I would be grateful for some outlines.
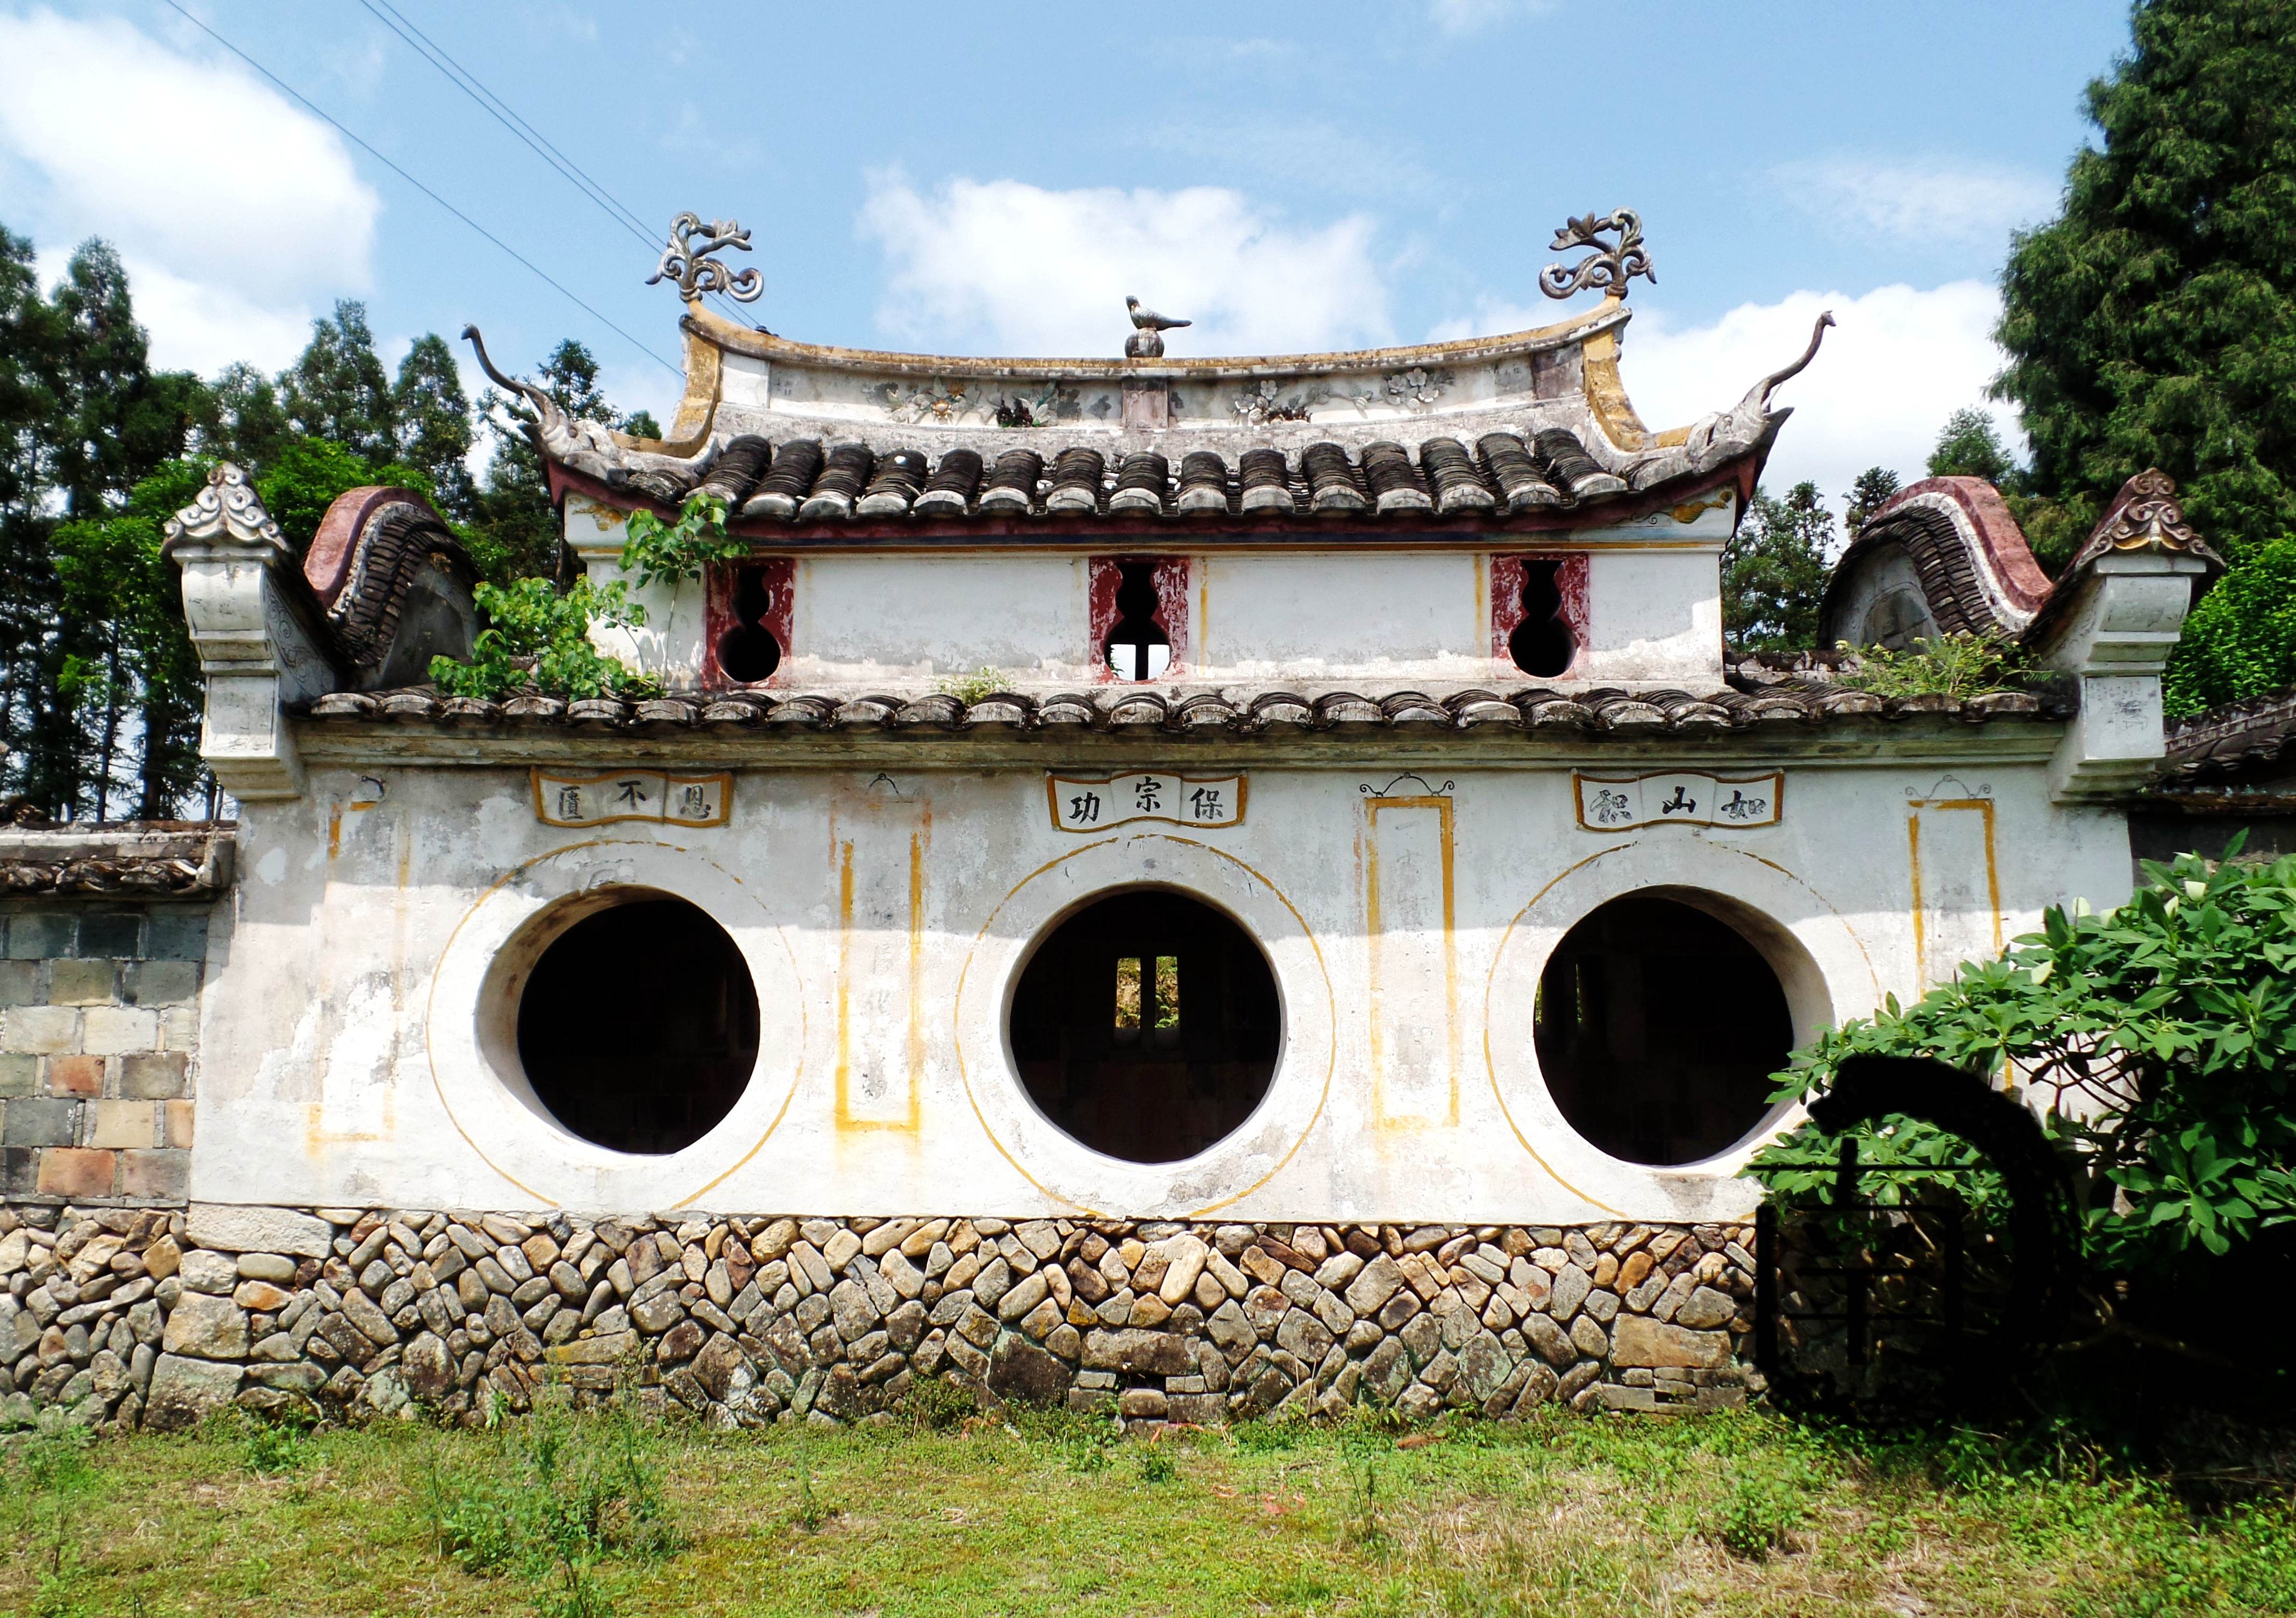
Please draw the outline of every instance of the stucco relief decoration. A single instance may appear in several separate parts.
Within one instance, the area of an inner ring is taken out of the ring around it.
[[[1575,265],[1550,264],[1539,271],[1539,289],[1549,298],[1564,299],[1586,289],[1601,290],[1612,298],[1624,299],[1629,280],[1638,275],[1656,282],[1650,253],[1642,242],[1642,227],[1637,211],[1621,208],[1603,218],[1594,214],[1570,218],[1557,231],[1550,250],[1560,253],[1583,248],[1593,250]]]
[[[690,303],[709,292],[718,292],[742,303],[755,301],[762,292],[762,279],[755,267],[733,273],[712,256],[728,247],[750,251],[750,233],[731,219],[714,220],[705,226],[698,215],[689,211],[678,214],[672,222],[669,239],[655,273],[647,279],[646,285],[674,280],[683,300]]]
[[[1313,407],[1330,397],[1328,388],[1302,389],[1292,383],[1293,391],[1285,392],[1285,385],[1274,379],[1265,379],[1239,391],[1231,401],[1230,409],[1241,424],[1253,428],[1275,422],[1306,422],[1311,419]]]
[[[2152,467],[2130,479],[2120,492],[2116,505],[2072,562],[2076,569],[2112,551],[2161,550],[2194,555],[2222,566],[2222,560],[2189,524],[2176,497],[2177,485],[2167,473]]]
[[[577,829],[630,820],[699,828],[725,825],[730,822],[732,780],[728,774],[690,775],[644,769],[591,775],[567,775],[536,768],[532,773],[535,816],[544,825]]]
[[[1449,368],[1427,369],[1414,367],[1405,371],[1390,374],[1384,378],[1384,393],[1389,403],[1407,410],[1423,411],[1432,408],[1456,380]]]
[[[941,423],[959,422],[975,407],[964,383],[937,381],[903,391],[899,383],[880,383],[869,392],[894,418],[914,423],[931,420]]]
[[[1054,384],[1032,396],[1009,395],[1000,392],[992,400],[992,413],[996,424],[1001,428],[1030,428],[1046,426],[1061,421],[1080,420],[1083,411],[1079,390],[1072,386],[1064,387]]]
[[[1603,776],[1573,771],[1573,788],[1578,825],[1593,832],[1619,832],[1652,825],[1677,824],[1726,827],[1756,827],[1779,825],[1782,817],[1783,772],[1722,776],[1694,773],[1669,772],[1625,776]]]
[[[283,556],[291,554],[281,530],[266,513],[243,470],[225,462],[209,470],[206,484],[191,505],[176,513],[164,526],[164,545],[168,550],[187,543],[234,546],[276,552]]]
[[[1143,772],[1105,776],[1047,776],[1047,793],[1054,826],[1070,833],[1090,833],[1136,821],[1156,821],[1202,828],[1234,826],[1243,822],[1248,780],[1245,775],[1199,776]]]

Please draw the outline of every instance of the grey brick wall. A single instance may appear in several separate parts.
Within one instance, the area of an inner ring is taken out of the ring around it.
[[[52,899],[0,904],[0,1198],[95,1205],[181,1203],[187,1189],[198,1019],[211,906],[209,901],[126,903],[109,899]]]

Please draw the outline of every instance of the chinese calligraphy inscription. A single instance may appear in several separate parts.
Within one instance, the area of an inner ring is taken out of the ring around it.
[[[640,769],[579,776],[557,774],[537,768],[532,773],[535,808],[537,819],[547,825],[579,828],[632,820],[692,827],[726,825],[730,818],[731,776],[724,773],[701,775]]]
[[[1047,789],[1054,825],[1066,832],[1092,833],[1132,821],[1157,820],[1182,825],[1211,828],[1236,825],[1243,820],[1247,777],[1242,774],[1211,776],[1143,772],[1103,777],[1047,776]]]
[[[1754,776],[1718,776],[1670,771],[1627,777],[1572,773],[1578,822],[1582,828],[1601,832],[1623,831],[1651,825],[1680,824],[1725,827],[1760,827],[1778,825],[1781,819],[1784,778],[1782,770]]]

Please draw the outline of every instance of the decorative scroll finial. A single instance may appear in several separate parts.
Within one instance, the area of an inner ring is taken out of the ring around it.
[[[1164,353],[1162,331],[1191,326],[1191,320],[1167,317],[1143,305],[1136,297],[1128,295],[1126,303],[1135,331],[1126,341],[1125,352],[1128,358],[1160,358]]]
[[[2194,555],[2221,570],[2223,560],[2190,526],[2176,497],[2177,484],[2159,468],[2149,468],[2128,480],[2071,564],[2073,570],[2112,551],[2157,550]]]
[[[1564,299],[1590,287],[1604,291],[1610,298],[1624,299],[1629,279],[1638,275],[1656,283],[1651,258],[1642,242],[1642,229],[1638,212],[1623,207],[1603,218],[1592,214],[1570,219],[1556,234],[1550,251],[1566,251],[1583,247],[1594,250],[1574,266],[1554,264],[1543,267],[1538,279],[1541,291],[1551,299]],[[1615,243],[1603,238],[1615,234]]]
[[[705,227],[698,214],[682,211],[672,222],[670,238],[655,273],[646,280],[649,285],[674,279],[683,300],[690,303],[708,292],[718,292],[743,303],[756,300],[762,292],[762,278],[755,267],[734,273],[710,256],[729,246],[750,251],[750,233],[731,218],[712,221]]]
[[[219,463],[208,472],[207,482],[193,503],[168,520],[163,528],[163,552],[171,553],[182,544],[201,544],[233,546],[289,554],[291,547],[242,469],[229,463]]]

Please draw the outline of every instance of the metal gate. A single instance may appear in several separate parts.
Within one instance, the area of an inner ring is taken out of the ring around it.
[[[1781,1395],[1824,1403],[1883,1399],[1894,1407],[1952,1400],[1973,1356],[1999,1345],[2014,1321],[2013,1268],[1997,1228],[1974,1218],[1961,1199],[1893,1202],[1864,1195],[1866,1178],[1879,1175],[1957,1176],[1988,1172],[1986,1167],[1861,1165],[1856,1137],[1841,1139],[1832,1201],[1768,1199],[1756,1212],[1756,1360]]]

